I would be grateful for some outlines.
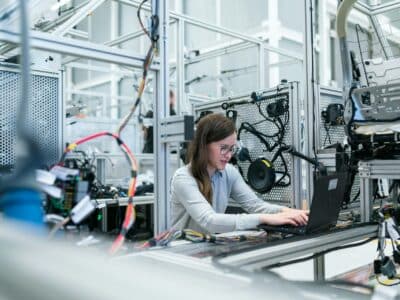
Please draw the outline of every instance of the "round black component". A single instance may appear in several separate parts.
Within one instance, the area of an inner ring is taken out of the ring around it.
[[[272,163],[268,160],[264,158],[259,158],[251,163],[249,167],[247,177],[249,185],[256,191],[260,193],[265,193],[269,192],[272,188],[275,182],[275,176],[276,178],[275,170]]]

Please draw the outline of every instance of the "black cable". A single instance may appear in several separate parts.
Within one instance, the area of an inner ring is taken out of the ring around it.
[[[310,21],[311,25],[310,27],[311,47],[311,69],[312,95],[311,93],[313,106],[312,113],[313,111],[313,123],[312,121],[313,127],[312,125],[313,131],[313,143],[312,148],[314,156],[317,160],[316,148],[315,150],[316,139],[315,141],[316,134],[315,123],[316,119],[315,112],[315,107],[316,103],[315,98],[315,93],[314,86],[315,82],[314,61],[314,30],[313,25],[314,27],[313,21],[314,23],[313,14],[313,5],[311,0],[310,3]]]
[[[393,180],[393,181],[389,189],[389,194],[390,194],[395,186],[398,185],[398,181],[397,180]]]
[[[376,200],[378,193],[379,189],[378,185],[377,185],[374,192],[373,197],[372,203],[374,203]],[[381,205],[379,206],[382,206],[382,202],[381,200]]]
[[[350,203],[354,203],[360,195],[360,188],[357,193],[350,202]]]
[[[148,1],[147,0],[143,0],[140,4],[138,8],[137,15],[139,23],[142,29],[151,41],[152,41],[152,39],[149,33],[143,24],[140,14],[143,4]]]
[[[330,133],[330,126],[329,128],[325,122],[324,123],[324,128],[326,132],[326,134],[323,144],[324,147],[326,144],[327,139],[328,141],[330,146],[332,143]]]
[[[279,125],[281,127],[280,132],[281,133],[278,137],[278,141],[275,143],[278,143],[280,145],[282,144],[285,133],[285,126],[279,116],[278,118],[277,116],[276,121]]]
[[[247,122],[243,122],[240,127],[238,131],[238,138],[240,141],[240,138],[242,130],[245,130],[250,133],[257,137],[260,141],[260,142],[266,146],[268,152],[272,152],[274,148],[268,142],[265,138],[270,138],[273,136],[269,136],[255,129],[251,124]]]
[[[359,31],[360,29],[362,30],[361,26],[358,24],[356,24],[355,29],[356,27],[356,31],[357,41],[360,53],[361,63],[363,67],[365,77],[367,85],[369,88],[369,83],[367,74],[366,69],[362,52],[360,41],[359,35]]]
[[[282,176],[275,184],[275,185],[283,187],[286,187],[290,185],[291,183],[291,178],[289,173],[288,170],[287,164],[282,154],[282,152],[281,151],[278,155],[279,158],[280,156],[283,165],[284,167],[284,172]],[[282,180],[286,177],[289,179],[288,183],[282,183]]]
[[[261,108],[261,104],[260,103],[256,103],[256,105],[261,116],[263,116],[265,120],[270,122],[274,124],[278,129],[278,133],[277,133],[278,135],[281,129],[274,121],[274,120],[265,115]]]
[[[348,245],[335,247],[309,256],[284,262],[277,263],[270,266],[266,267],[266,269],[281,267],[292,264],[299,263],[312,259],[316,258],[322,255],[324,255],[333,251],[335,251],[363,245],[368,243],[376,239],[376,237],[371,237],[361,242],[350,244]]]
[[[284,106],[285,110],[284,115],[284,120],[283,122],[280,116],[269,117],[265,114],[261,107],[261,102],[253,102],[257,107],[259,114],[265,119],[254,123],[242,122],[238,130],[238,140],[241,140],[241,135],[243,131],[247,132],[257,137],[260,142],[265,146],[267,151],[271,153],[277,148],[278,148],[274,155],[273,163],[278,157],[281,159],[284,168],[283,173],[281,170],[276,172],[282,174],[281,178],[275,183],[276,186],[285,187],[289,186],[291,183],[291,178],[289,172],[287,163],[284,156],[282,154],[282,147],[287,147],[283,142],[286,132],[286,127],[289,122],[290,117],[289,110],[288,95],[283,99],[279,97],[279,85],[277,88],[277,94],[276,101],[284,102]],[[267,134],[258,130],[255,126],[260,124],[264,122],[268,122],[273,124],[278,131],[272,134]],[[243,171],[238,163],[239,171],[244,179]],[[286,178],[289,178],[287,183],[281,182]],[[274,142],[271,145],[268,139],[270,139]]]
[[[277,151],[272,162],[274,162],[278,156],[279,157],[280,157],[283,165],[284,167],[283,175],[282,176],[275,184],[282,187],[286,187],[290,185],[291,181],[291,178],[288,169],[287,163],[284,157],[283,157],[281,149],[282,149],[282,141],[284,136],[283,132],[276,143],[272,146],[268,143],[268,141],[263,137],[271,137],[255,129],[251,124],[247,122],[243,122],[240,127],[238,133],[238,139],[240,139],[240,135],[243,129],[251,133],[257,137],[261,142],[263,144],[266,146],[268,152],[272,152],[276,147],[281,146]],[[282,183],[285,177],[289,179],[288,183]]]

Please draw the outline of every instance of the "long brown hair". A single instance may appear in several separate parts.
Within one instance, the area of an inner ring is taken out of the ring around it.
[[[190,163],[190,171],[196,180],[201,192],[210,204],[212,204],[212,191],[210,178],[207,171],[208,157],[207,145],[213,142],[219,141],[224,139],[231,135],[236,131],[234,123],[232,121],[221,114],[212,113],[202,118],[197,125],[195,136],[189,147],[187,162]]]

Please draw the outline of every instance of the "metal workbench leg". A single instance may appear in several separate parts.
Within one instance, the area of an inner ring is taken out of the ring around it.
[[[314,273],[314,281],[321,281],[325,280],[325,260],[324,255],[322,255],[317,257],[313,259]]]
[[[372,208],[372,199],[373,195],[372,188],[372,180],[368,178],[360,178],[360,206],[361,222],[369,222],[371,218]]]
[[[107,220],[108,216],[107,215],[108,211],[106,210],[108,210],[108,206],[106,204],[102,209],[101,207],[102,214],[101,227],[103,228],[101,228],[103,232],[108,232],[108,225]]]

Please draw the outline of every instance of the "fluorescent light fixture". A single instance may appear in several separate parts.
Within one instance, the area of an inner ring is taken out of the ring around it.
[[[62,6],[69,3],[70,2],[72,1],[70,0],[60,0],[60,1],[53,5],[51,8],[52,11],[56,11],[57,10]]]

